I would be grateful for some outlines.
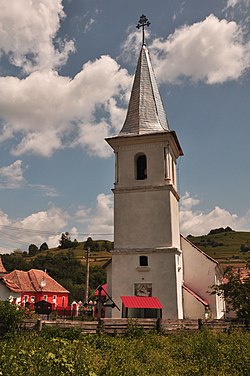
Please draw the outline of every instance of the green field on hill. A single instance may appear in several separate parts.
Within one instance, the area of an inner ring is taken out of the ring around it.
[[[186,238],[207,254],[224,265],[236,265],[245,264],[246,260],[250,257],[250,232],[227,231],[223,231],[218,233],[210,233],[214,231],[212,230],[208,235],[198,236],[192,236],[190,235]]]
[[[246,260],[250,257],[250,232],[242,232],[230,230],[225,229],[219,229],[211,230],[209,234],[200,236],[194,236],[190,235],[186,238],[211,257],[225,265],[240,265],[245,264]],[[107,248],[107,241],[103,240],[99,240],[95,242],[99,245],[95,249],[91,250],[90,257],[90,264],[93,266],[101,266],[112,257],[110,251],[104,249],[104,244]],[[84,248],[84,243],[78,243],[77,247],[71,249],[77,259],[84,265],[86,261],[85,257],[87,252]],[[55,248],[44,252],[44,254],[54,253],[63,253],[68,251],[68,249]],[[109,241],[109,248],[112,249],[112,243]]]

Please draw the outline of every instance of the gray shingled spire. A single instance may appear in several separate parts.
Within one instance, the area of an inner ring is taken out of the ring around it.
[[[150,133],[169,131],[169,128],[167,119],[156,81],[147,47],[144,44],[141,49],[134,80],[129,104],[126,119],[119,135],[145,134]]]

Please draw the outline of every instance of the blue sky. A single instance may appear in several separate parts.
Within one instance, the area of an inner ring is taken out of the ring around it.
[[[171,129],[176,131],[184,153],[178,164],[181,230],[183,234],[206,234],[211,228],[230,226],[235,229],[250,231],[250,174],[249,170],[250,112],[250,40],[249,36],[250,0],[187,1],[153,0],[53,0],[0,0],[0,230],[0,253],[10,252],[15,249],[27,250],[29,244],[34,243],[39,246],[45,241],[51,246],[56,246],[61,233],[68,230],[72,238],[81,241],[87,237],[113,239],[113,199],[111,190],[114,179],[114,162],[112,153],[103,138],[118,133],[123,124],[141,42],[141,33],[135,27],[141,15],[145,14],[152,23],[147,30],[147,42]]]

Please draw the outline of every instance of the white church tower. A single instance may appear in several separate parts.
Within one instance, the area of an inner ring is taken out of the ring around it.
[[[116,161],[115,185],[113,190],[114,196],[114,247],[111,260],[106,264],[107,276],[107,292],[121,310],[107,308],[106,317],[158,317],[178,319],[186,318],[191,319],[208,317],[221,318],[224,313],[224,303],[220,296],[209,294],[210,286],[221,282],[222,276],[220,264],[179,234],[179,196],[177,186],[176,166],[177,160],[183,153],[175,132],[170,130],[154,74],[148,50],[144,42],[144,27],[149,25],[148,18],[141,16],[138,26],[143,28],[143,42],[137,66],[126,118],[119,135],[105,139],[114,150]]]
[[[157,85],[150,58],[149,52],[143,40],[143,44],[140,53],[125,122],[119,134],[106,140],[115,152],[116,164],[114,195],[114,249],[112,253],[112,262],[107,268],[107,291],[122,310],[122,303],[121,296],[129,297],[140,296],[156,297],[163,308],[162,315],[171,318],[183,318],[182,297],[183,271],[182,266],[182,252],[180,248],[179,213],[178,203],[179,195],[177,190],[176,161],[183,154],[176,133],[170,130]],[[143,310],[131,309],[129,315],[138,317],[138,315],[152,317],[159,311],[148,299],[148,307],[142,306]],[[138,26],[144,26],[148,24],[146,16],[141,16]],[[121,313],[115,309],[111,312],[113,317],[120,317]],[[123,317],[125,312],[123,307]]]

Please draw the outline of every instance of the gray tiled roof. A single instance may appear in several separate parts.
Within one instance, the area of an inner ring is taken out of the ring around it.
[[[147,47],[143,44],[140,54],[138,62],[133,85],[126,118],[123,127],[119,134],[119,135],[142,134],[169,131],[168,121],[165,113],[155,77]]]

